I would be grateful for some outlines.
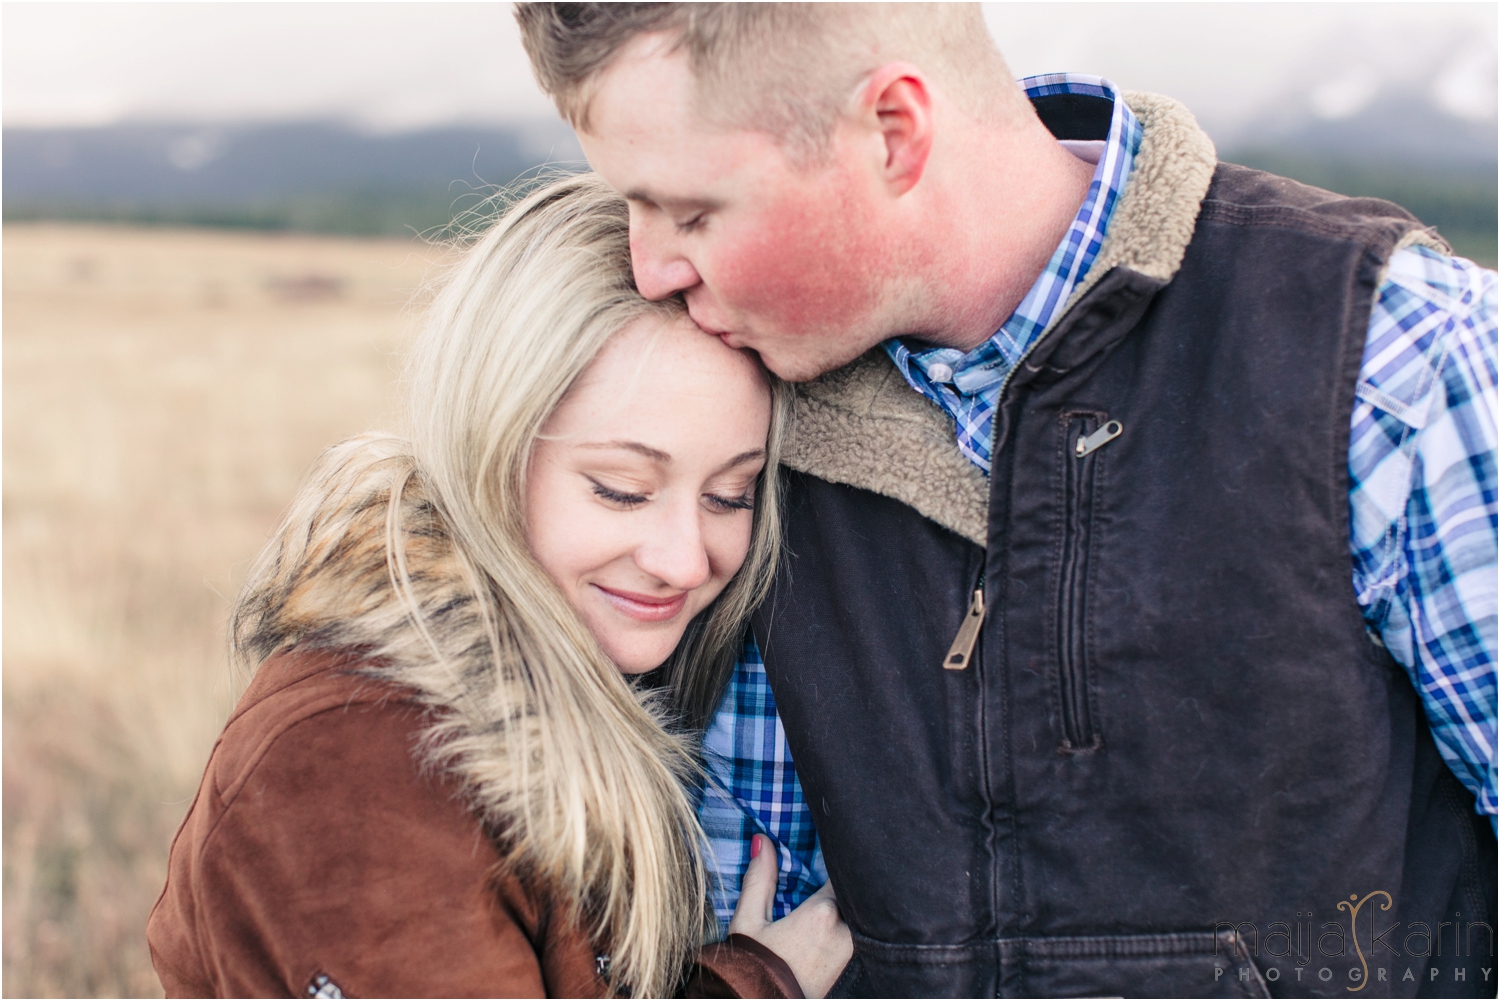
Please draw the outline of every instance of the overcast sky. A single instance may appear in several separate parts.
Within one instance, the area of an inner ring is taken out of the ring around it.
[[[486,123],[556,117],[531,77],[507,3],[373,3],[5,3],[0,11],[3,40],[3,112],[6,125],[87,125],[134,119],[177,121],[335,117],[381,131],[446,123]],[[1251,114],[1290,95],[1336,116],[1369,100],[1381,84],[1423,89],[1453,113],[1492,121],[1495,115],[1497,6],[1492,3],[1381,4],[1377,3],[986,3],[986,21],[1017,75],[1064,69],[1106,75],[1126,88],[1162,91],[1185,101],[1211,130],[1231,130]]]

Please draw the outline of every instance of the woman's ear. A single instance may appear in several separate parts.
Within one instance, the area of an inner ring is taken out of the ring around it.
[[[884,142],[885,158],[882,174],[887,187],[896,197],[904,194],[920,182],[932,148],[934,125],[931,94],[924,76],[917,67],[903,63],[892,63],[881,67],[870,76],[860,94],[862,120],[878,130]]]

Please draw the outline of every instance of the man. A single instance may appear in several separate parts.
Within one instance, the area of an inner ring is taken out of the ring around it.
[[[706,796],[703,820],[732,857],[750,829],[781,842],[787,907],[818,884],[822,851],[857,950],[840,990],[887,995],[999,996],[1493,993],[1495,885],[1495,275],[1463,261],[1405,211],[1221,163],[1188,112],[1170,100],[1067,74],[1013,83],[974,6],[520,4],[517,13],[537,77],[575,127],[592,166],[630,201],[636,283],[648,297],[682,294],[699,326],[803,385],[788,466],[788,556],[706,741],[737,804]]]

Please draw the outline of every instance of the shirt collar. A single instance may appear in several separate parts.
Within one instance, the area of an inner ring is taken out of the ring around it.
[[[1064,306],[1097,257],[1115,207],[1129,177],[1142,135],[1141,126],[1112,83],[1101,77],[1072,74],[1042,74],[1019,81],[1029,100],[1070,94],[1105,98],[1113,103],[1108,133],[1101,145],[1094,140],[1065,137],[1069,152],[1096,163],[1093,181],[1073,223],[1035,283],[1002,327],[979,347],[967,353],[951,348],[930,348],[896,339],[886,342],[886,350],[912,386],[948,408],[943,395],[969,396],[999,385]]]

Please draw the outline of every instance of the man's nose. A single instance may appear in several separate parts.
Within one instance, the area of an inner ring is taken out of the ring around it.
[[[635,560],[639,568],[675,590],[691,590],[708,582],[711,570],[702,532],[699,505],[685,502],[673,505],[651,524],[648,535],[636,549]]]
[[[630,225],[630,240],[633,269],[637,287],[642,296],[649,300],[660,300],[700,284],[701,279],[693,264],[681,253],[670,220],[648,220],[633,212]]]

